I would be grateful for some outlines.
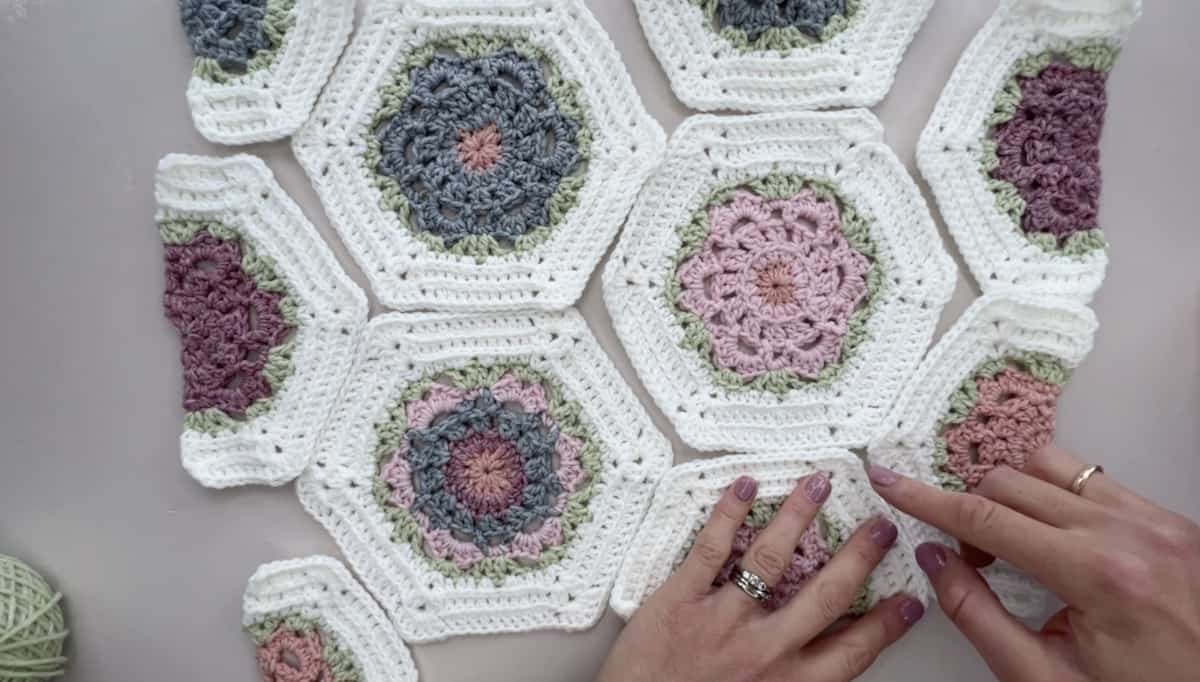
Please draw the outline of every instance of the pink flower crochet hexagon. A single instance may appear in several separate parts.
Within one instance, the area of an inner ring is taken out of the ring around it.
[[[581,0],[377,0],[368,4],[365,18],[308,123],[294,139],[294,151],[312,181],[333,224],[384,306],[404,310],[486,311],[527,309],[558,310],[574,303],[625,218],[644,179],[661,157],[666,135],[644,108],[613,44]]]
[[[685,441],[701,450],[764,450],[794,447],[862,447],[878,432],[887,409],[916,366],[953,287],[955,271],[915,185],[882,140],[882,127],[867,111],[833,113],[773,114],[731,118],[695,117],[682,125],[670,142],[666,161],[649,181],[604,276],[605,297],[616,328],[644,384]]]

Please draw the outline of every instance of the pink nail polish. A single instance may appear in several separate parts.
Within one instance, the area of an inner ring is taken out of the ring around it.
[[[925,613],[925,609],[921,602],[914,599],[906,599],[899,605],[899,610],[902,620],[906,626],[912,626],[921,620]]]
[[[756,480],[747,476],[742,476],[735,481],[734,488],[735,497],[744,502],[752,500],[755,496],[758,484]]]
[[[872,539],[878,546],[886,549],[891,547],[895,542],[898,536],[898,530],[894,523],[885,518],[880,518],[874,524],[871,529],[870,534]]]
[[[831,487],[830,482],[826,474],[820,472],[811,476],[806,480],[804,488],[807,497],[813,504],[821,504],[827,500],[831,492]]]
[[[945,548],[938,544],[934,543],[924,543],[917,548],[915,552],[916,561],[922,570],[931,578],[935,578],[942,573],[948,564],[948,559]]]
[[[885,487],[891,486],[900,480],[899,475],[889,469],[875,465],[871,465],[868,472],[871,482],[878,486]]]

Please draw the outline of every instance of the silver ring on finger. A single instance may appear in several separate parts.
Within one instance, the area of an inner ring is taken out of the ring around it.
[[[773,592],[770,586],[758,575],[738,566],[732,571],[731,582],[747,595],[757,602],[764,603],[772,598]]]
[[[1094,465],[1087,467],[1078,473],[1071,483],[1069,490],[1076,495],[1082,495],[1084,489],[1089,481],[1095,474],[1104,472],[1103,466]]]

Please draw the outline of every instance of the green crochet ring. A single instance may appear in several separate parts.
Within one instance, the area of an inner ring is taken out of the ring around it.
[[[29,566],[14,558],[0,555],[0,682],[53,679],[64,674],[67,660],[62,654],[64,641],[68,633],[65,627],[60,593],[54,592],[45,580]]]

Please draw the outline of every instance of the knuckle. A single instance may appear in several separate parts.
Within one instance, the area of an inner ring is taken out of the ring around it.
[[[981,535],[993,529],[998,521],[998,515],[999,507],[993,502],[981,496],[970,494],[960,494],[957,499],[956,508],[956,519],[964,535]]]
[[[979,597],[979,593],[967,585],[951,585],[944,596],[940,598],[940,602],[949,620],[960,627],[969,614],[971,609]]]
[[[846,679],[856,678],[868,670],[877,658],[878,652],[870,643],[859,640],[852,640],[845,643],[842,647],[840,655],[842,670]]]
[[[844,615],[846,609],[845,588],[839,583],[832,580],[823,580],[818,583],[815,597],[817,613],[823,621],[832,622]]]
[[[1131,554],[1123,553],[1101,555],[1093,558],[1090,564],[1095,567],[1100,585],[1105,592],[1136,596],[1143,592],[1157,592],[1158,588],[1154,585],[1151,566],[1147,560]]]
[[[773,576],[780,575],[784,572],[790,563],[790,557],[786,557],[777,549],[764,544],[760,546],[752,548],[749,555],[750,560],[754,566]]]
[[[692,556],[698,561],[705,566],[718,566],[723,565],[727,557],[728,553],[727,549],[722,547],[712,536],[701,535],[697,540],[692,549]]]
[[[1165,522],[1155,525],[1151,530],[1151,536],[1158,548],[1174,556],[1184,557],[1193,555],[1200,552],[1200,530],[1192,522],[1181,519],[1172,518]]]
[[[800,499],[798,495],[792,495],[781,506],[777,515],[785,518],[790,522],[804,526],[808,525],[814,512],[812,510],[808,502]]]

